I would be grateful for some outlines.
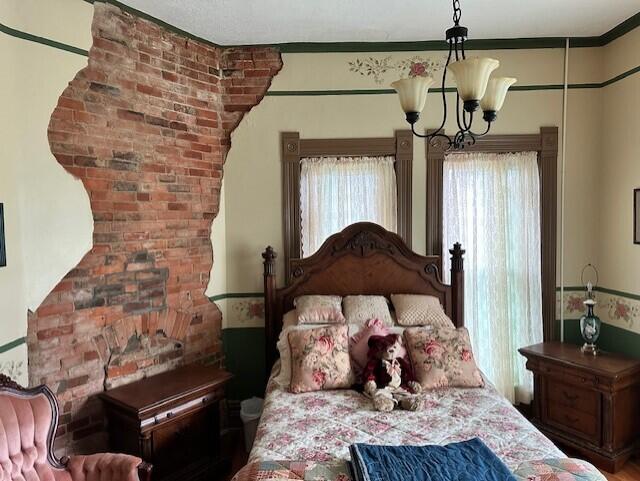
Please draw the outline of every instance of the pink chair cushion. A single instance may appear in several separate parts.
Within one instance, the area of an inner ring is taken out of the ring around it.
[[[138,481],[137,467],[142,460],[132,456],[117,454],[98,454],[87,456],[76,456],[71,458],[66,469],[53,468],[47,458],[47,438],[52,421],[52,407],[44,393],[28,397],[20,397],[12,393],[2,392],[0,396],[0,481]]]
[[[138,481],[138,475],[137,468],[142,459],[136,457],[122,454],[104,453],[85,456],[75,456],[71,457],[67,466],[71,475],[72,481]]]

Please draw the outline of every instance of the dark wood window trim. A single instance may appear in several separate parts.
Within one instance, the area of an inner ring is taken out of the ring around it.
[[[466,152],[482,152],[497,153],[531,151],[537,151],[540,176],[541,200],[541,243],[542,309],[545,341],[554,340],[555,334],[557,216],[557,175],[558,127],[541,127],[539,134],[523,135],[496,135],[479,138],[475,145],[464,148]],[[442,218],[443,164],[446,153],[446,145],[437,138],[432,142],[426,141],[427,179],[427,190],[426,194],[427,210],[426,227],[427,255],[442,255]]]
[[[285,277],[289,279],[289,260],[302,257],[301,249],[300,184],[301,159],[305,157],[340,156],[394,156],[397,186],[398,233],[410,248],[411,244],[413,135],[410,130],[395,131],[394,137],[384,138],[334,139],[301,139],[299,132],[282,132],[281,137],[283,172],[284,253],[285,257]]]

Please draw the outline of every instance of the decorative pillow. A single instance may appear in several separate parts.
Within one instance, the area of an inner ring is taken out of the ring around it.
[[[298,323],[301,324],[341,323],[345,323],[345,318],[342,312],[341,304],[343,299],[339,296],[319,295],[306,295],[295,298],[294,302],[298,315]]]
[[[391,299],[396,313],[396,317],[398,324],[406,326],[422,326],[429,325],[435,327],[441,327],[456,328],[444,311],[437,297],[426,295],[400,294],[392,294]]]
[[[344,307],[344,314],[348,323],[364,325],[368,320],[377,319],[381,321],[388,326],[393,326],[393,320],[390,313],[387,299],[383,296],[371,296],[360,295],[356,296],[348,296],[343,299]]]
[[[291,393],[298,393],[322,390],[346,388],[351,387],[353,380],[348,347],[348,325],[340,325],[314,328],[314,329],[290,331],[288,335],[291,352],[291,361],[292,371],[290,389]]]
[[[466,328],[453,329],[440,327],[431,329],[420,327],[405,329],[405,342],[411,358],[417,380],[423,388],[428,389],[447,387],[484,387],[484,382],[482,376],[474,360],[468,332]]]

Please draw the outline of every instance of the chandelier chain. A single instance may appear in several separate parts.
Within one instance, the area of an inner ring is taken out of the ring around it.
[[[453,17],[454,25],[459,27],[459,23],[461,19],[461,14],[462,14],[459,0],[453,0]]]

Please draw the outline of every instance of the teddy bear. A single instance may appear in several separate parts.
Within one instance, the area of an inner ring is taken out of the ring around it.
[[[376,335],[371,336],[368,341],[368,361],[363,372],[364,393],[372,399],[375,409],[379,411],[387,412],[391,411],[397,406],[407,410],[417,410],[419,406],[417,394],[421,393],[421,385],[416,381],[411,365],[406,358],[398,356],[402,346],[401,336],[397,334],[389,334],[384,336]]]

